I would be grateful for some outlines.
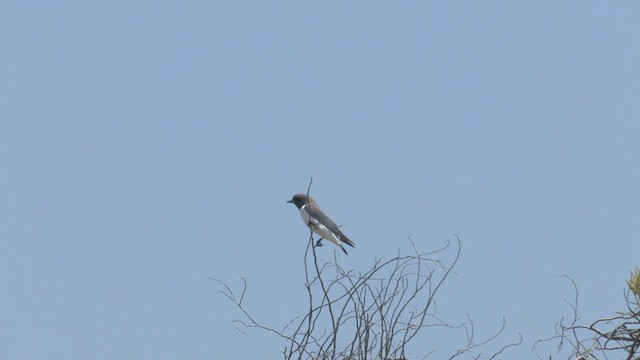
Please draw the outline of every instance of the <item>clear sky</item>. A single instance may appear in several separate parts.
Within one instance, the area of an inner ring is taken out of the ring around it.
[[[458,233],[463,247],[461,262],[439,296],[439,313],[452,322],[471,314],[481,336],[498,329],[503,315],[507,322],[503,343],[524,336],[524,343],[505,358],[532,358],[532,341],[554,334],[554,322],[569,311],[563,301],[572,297],[572,287],[561,275],[573,276],[580,289],[581,312],[585,321],[622,310],[625,279],[640,260],[638,225],[640,206],[640,2],[568,1],[564,2],[380,1],[91,1],[4,1],[0,7],[1,64],[0,69],[0,189],[0,359],[279,359],[278,340],[260,331],[239,334],[230,323],[241,315],[219,292],[214,276],[237,288],[240,276],[248,280],[247,306],[259,319],[278,327],[305,308],[302,260],[308,234],[294,206],[285,203],[295,192],[304,192],[312,175],[315,199],[357,244],[341,265],[357,270],[367,269],[376,257],[391,257],[399,249],[408,250],[407,235],[424,251],[434,250]],[[459,339],[435,344],[425,335],[414,350],[451,349]],[[336,248],[328,244],[320,250],[331,256]]]

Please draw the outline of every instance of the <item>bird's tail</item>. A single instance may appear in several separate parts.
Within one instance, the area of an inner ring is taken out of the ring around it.
[[[345,236],[341,236],[340,239],[343,242],[352,247],[355,247],[355,244],[349,238]]]
[[[350,246],[354,248],[354,245],[352,241],[345,236],[334,235],[334,236],[329,237],[325,238],[341,248],[344,253],[348,255],[346,250],[343,245],[343,243],[345,243]]]

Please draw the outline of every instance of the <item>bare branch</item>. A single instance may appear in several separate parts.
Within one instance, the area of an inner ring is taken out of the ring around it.
[[[576,283],[569,276],[563,276],[570,280],[574,289],[574,302],[564,301],[569,305],[572,314],[568,323],[563,316],[556,324],[556,335],[548,338],[535,341],[533,349],[541,360],[535,348],[540,344],[551,341],[558,341],[558,353],[562,350],[564,344],[568,344],[572,349],[567,359],[596,359],[601,358],[606,359],[611,355],[628,360],[633,360],[640,357],[640,308],[637,302],[634,302],[629,290],[624,294],[627,311],[611,316],[598,319],[586,325],[579,324],[578,307],[578,289]]]

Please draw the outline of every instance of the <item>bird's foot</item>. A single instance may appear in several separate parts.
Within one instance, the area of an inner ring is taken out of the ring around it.
[[[321,241],[323,240],[322,238],[320,239],[316,242],[316,246],[318,247],[322,247],[323,245]]]

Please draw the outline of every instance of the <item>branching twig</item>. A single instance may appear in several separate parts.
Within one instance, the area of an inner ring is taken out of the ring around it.
[[[536,341],[533,348],[539,359],[543,359],[537,352],[537,345],[551,341],[558,341],[558,353],[562,350],[564,344],[569,344],[571,352],[566,359],[607,359],[610,355],[627,360],[640,360],[640,307],[637,301],[633,301],[633,296],[628,291],[624,295],[626,302],[627,311],[613,316],[598,319],[587,325],[580,325],[578,311],[578,288],[574,280],[564,274],[564,277],[571,281],[574,291],[574,302],[565,301],[571,309],[571,316],[567,323],[563,316],[556,325],[556,335]]]

